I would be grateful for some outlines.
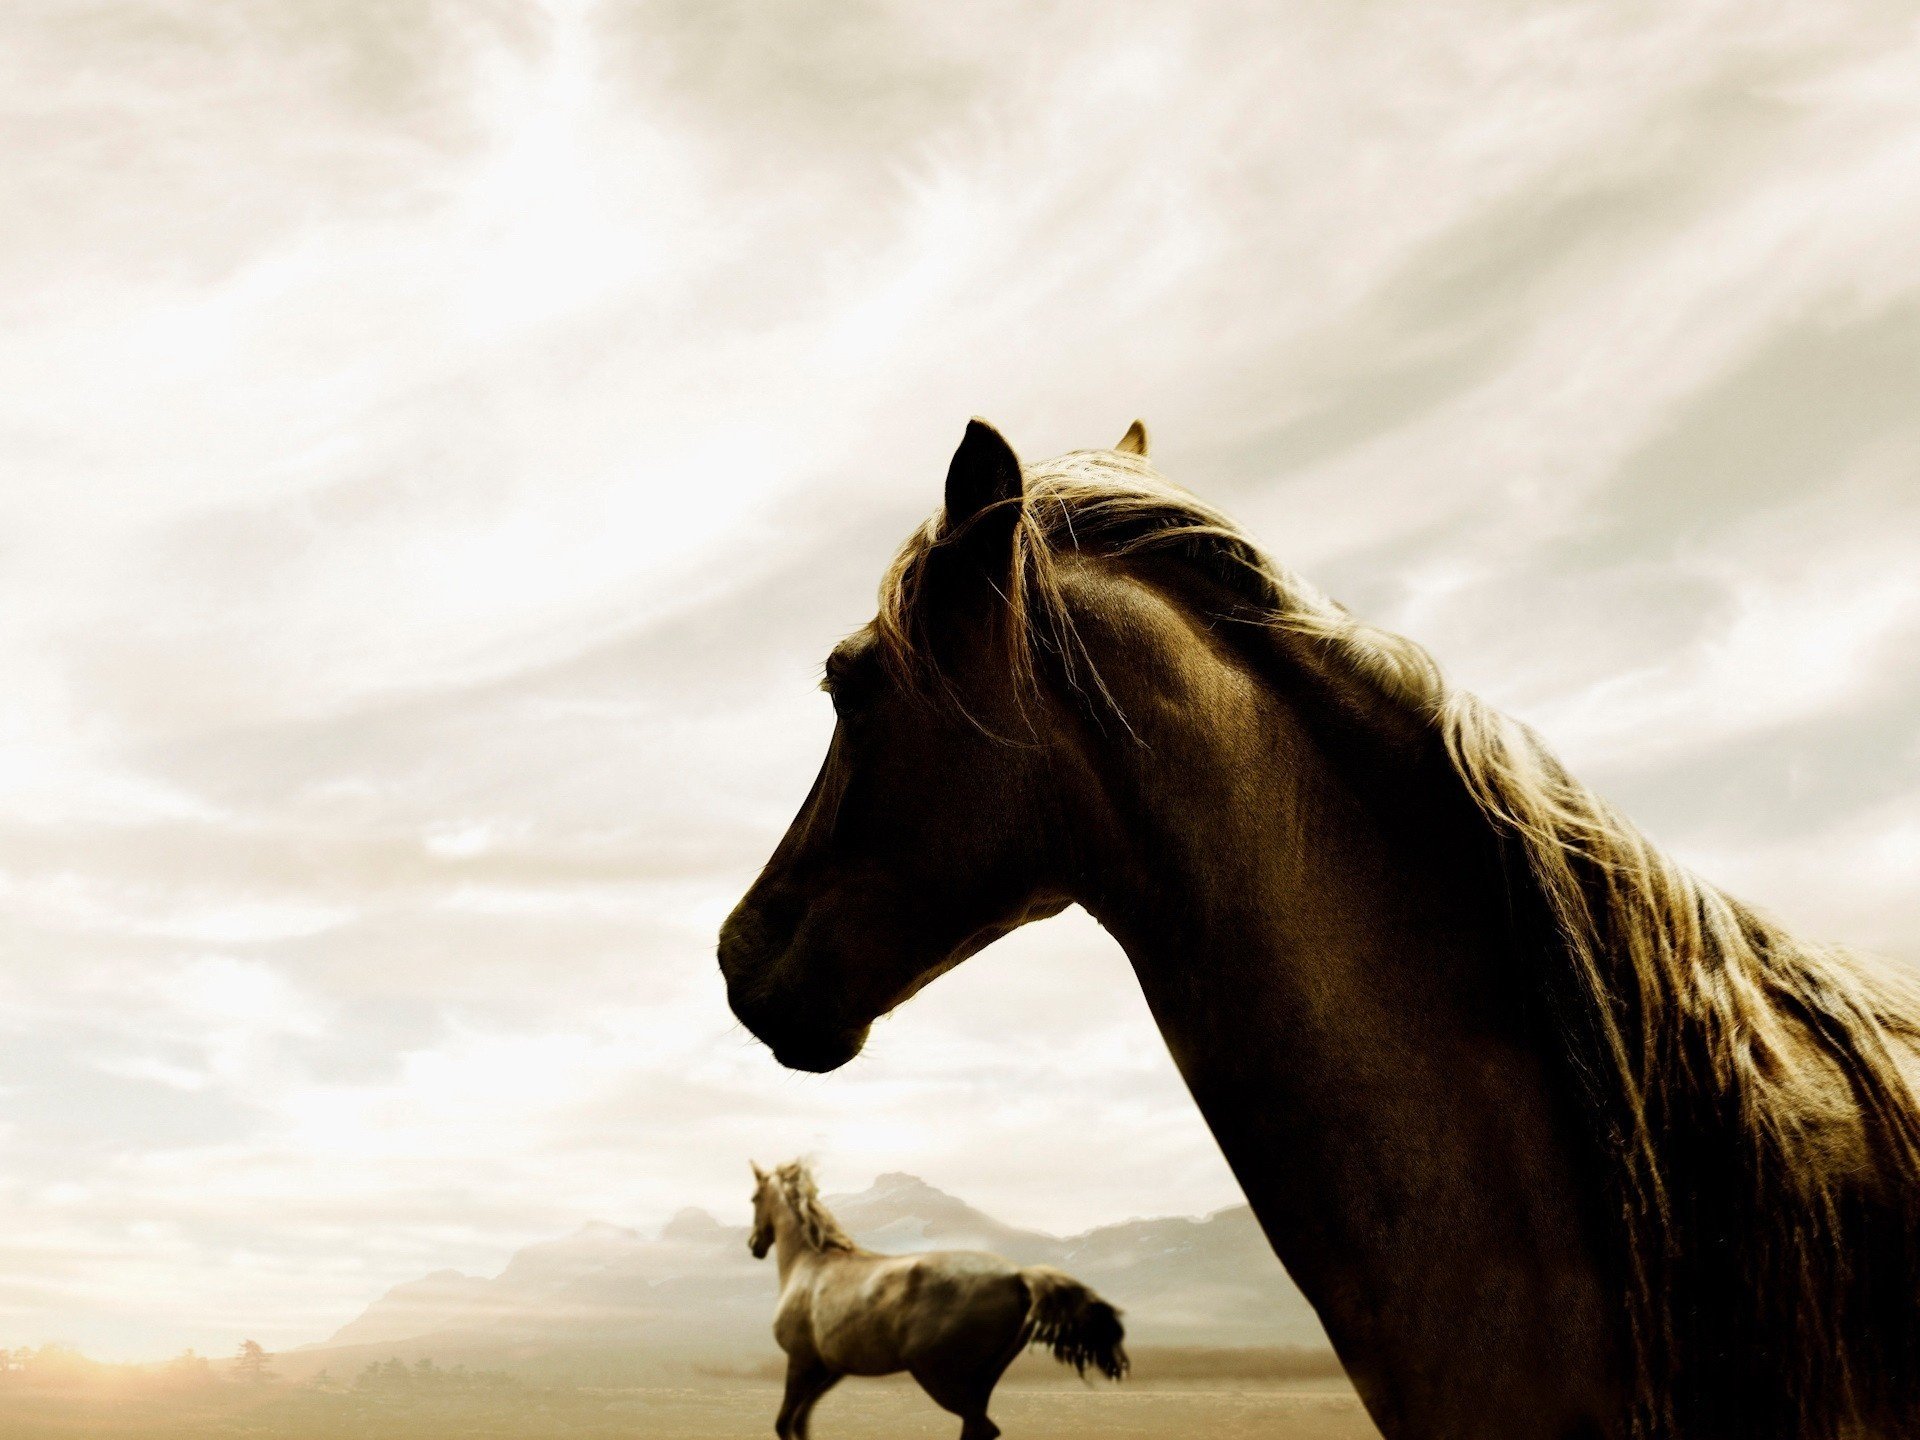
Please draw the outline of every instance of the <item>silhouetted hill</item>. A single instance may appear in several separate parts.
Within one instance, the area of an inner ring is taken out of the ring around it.
[[[601,1222],[521,1250],[491,1279],[443,1271],[397,1286],[323,1343],[282,1357],[296,1376],[328,1367],[340,1374],[369,1359],[433,1357],[442,1364],[505,1365],[582,1375],[639,1363],[736,1365],[773,1348],[769,1330],[776,1279],[773,1266],[750,1258],[746,1227],[725,1224],[703,1210],[687,1209],[652,1236]],[[826,1197],[828,1205],[861,1244],[890,1253],[929,1249],[985,1249],[1022,1264],[1055,1264],[1081,1277],[1125,1310],[1131,1339],[1138,1345],[1193,1347],[1322,1347],[1326,1342],[1316,1319],[1271,1252],[1250,1211],[1242,1205],[1202,1218],[1141,1219],[1063,1238],[1012,1227],[908,1174],[892,1173],[857,1194]]]

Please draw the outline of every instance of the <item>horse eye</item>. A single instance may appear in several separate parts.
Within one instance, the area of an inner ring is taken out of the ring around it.
[[[850,721],[855,718],[857,709],[850,687],[843,683],[831,686],[828,692],[836,714],[842,721]]]
[[[823,676],[822,688],[826,690],[840,720],[851,723],[862,718],[871,707],[876,678],[868,665],[849,663],[837,655],[828,660]]]

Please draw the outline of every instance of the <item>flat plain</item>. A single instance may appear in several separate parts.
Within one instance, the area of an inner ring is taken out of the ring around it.
[[[188,1394],[91,1388],[57,1391],[0,1388],[0,1433],[14,1440],[201,1440],[246,1436],[256,1440],[563,1440],[758,1440],[770,1434],[780,1395],[779,1385],[758,1378],[638,1387],[525,1387],[414,1397],[270,1386],[251,1391],[230,1383]],[[1006,1385],[997,1395],[992,1414],[1009,1440],[1370,1440],[1376,1435],[1351,1388],[1338,1381],[1218,1382],[1168,1380],[1095,1387],[1068,1383]],[[814,1440],[952,1440],[960,1427],[908,1381],[849,1381],[821,1401],[812,1426]]]
[[[1152,1382],[1117,1386],[1009,1385],[997,1392],[991,1414],[1009,1440],[1179,1440],[1198,1436],[1220,1440],[1363,1440],[1377,1436],[1350,1386],[1337,1383],[1248,1384],[1242,1383]],[[812,1426],[814,1440],[886,1440],[956,1436],[959,1424],[908,1382],[846,1382],[828,1395],[816,1410]],[[770,1433],[780,1397],[777,1387],[744,1385],[728,1391],[694,1389],[635,1398],[647,1421],[639,1432],[666,1440],[713,1440]]]

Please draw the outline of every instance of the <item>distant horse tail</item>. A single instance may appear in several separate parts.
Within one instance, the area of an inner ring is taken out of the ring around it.
[[[1060,1362],[1072,1365],[1083,1378],[1090,1365],[1110,1380],[1120,1380],[1131,1365],[1122,1343],[1124,1334],[1119,1311],[1083,1284],[1060,1271],[1046,1266],[1033,1266],[1019,1272],[1030,1294],[1024,1333],[1026,1343],[1046,1345]]]

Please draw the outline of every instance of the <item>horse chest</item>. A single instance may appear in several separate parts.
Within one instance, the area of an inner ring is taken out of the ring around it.
[[[803,1357],[816,1356],[812,1319],[811,1288],[808,1284],[790,1284],[782,1290],[775,1315],[773,1330],[776,1341],[787,1354]]]

